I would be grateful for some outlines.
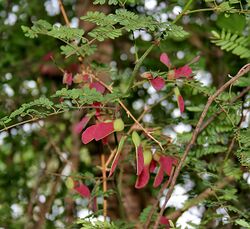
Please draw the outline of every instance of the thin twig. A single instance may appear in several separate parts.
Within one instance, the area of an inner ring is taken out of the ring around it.
[[[103,194],[104,192],[103,196],[104,194],[103,201],[103,211],[104,219],[106,222],[107,212],[107,200],[105,196],[107,191],[107,186],[106,171],[105,159],[105,155],[103,154],[101,154],[101,160],[102,170],[103,186]]]
[[[4,131],[8,130],[14,127],[28,123],[36,121],[41,119],[43,118],[39,118],[35,117],[36,118],[32,118],[18,123],[12,124],[14,125],[7,126],[4,128],[0,130],[0,133]]]
[[[169,179],[167,180],[161,188],[154,203],[154,204],[151,209],[148,215],[148,216],[147,220],[143,228],[147,229],[149,226],[153,215],[158,205],[160,199],[163,194],[164,190],[167,188],[172,180],[174,172],[174,169],[172,169]]]
[[[192,135],[192,137],[190,141],[186,147],[183,155],[175,171],[172,182],[171,181],[170,187],[166,196],[165,202],[167,203],[170,198],[172,194],[179,174],[187,156],[192,147],[196,141],[197,138],[200,132],[200,129],[205,118],[209,108],[215,99],[225,90],[231,85],[237,81],[241,76],[249,72],[250,70],[250,63],[242,67],[239,71],[236,76],[235,76],[227,82],[221,87],[211,96],[209,97],[206,105],[200,117],[196,127]],[[158,215],[157,219],[154,226],[154,229],[158,229],[159,222],[163,212],[161,211]]]
[[[62,2],[61,0],[58,0],[58,3],[60,7],[61,12],[63,16],[65,22],[68,27],[70,27],[70,23],[67,15]]]
[[[163,150],[164,150],[161,143],[150,134],[138,121],[131,113],[123,103],[119,100],[119,103],[124,110],[126,111],[127,115],[131,117],[132,120],[143,130],[146,135],[158,144],[162,151]]]
[[[48,117],[64,113],[64,112],[68,112],[68,110],[64,110],[58,111],[60,110],[53,112],[49,114],[48,113],[46,117],[34,117],[30,119],[19,122],[9,126],[5,126],[4,128],[0,129],[0,133],[4,131],[6,131],[17,126],[23,125],[27,123],[36,122],[34,121],[42,120]],[[79,107],[69,107],[69,109],[75,109],[79,110],[84,109],[90,109],[95,108],[102,109],[106,109],[110,110],[111,109],[116,109],[113,107],[107,107],[91,106],[83,106]]]
[[[112,150],[110,150],[111,153],[107,161],[106,162],[105,166],[106,164],[106,168],[110,163],[116,154],[118,152],[116,150],[118,149],[116,148]]]
[[[200,129],[200,133],[201,132],[215,119],[222,113],[223,113],[223,110],[221,109],[215,113],[205,121],[202,125]],[[241,93],[232,99],[229,103],[229,105],[233,104],[236,101],[242,97],[247,93],[250,91],[250,86],[246,87],[244,90],[243,89]]]
[[[234,147],[237,137],[235,136],[234,136],[231,141],[229,145],[227,153],[225,157],[224,161],[225,163],[228,159]],[[244,111],[244,100],[243,98],[241,109],[241,117],[237,125],[237,129],[236,132],[240,131],[240,127],[245,118]]]
[[[182,12],[177,16],[173,22],[174,24],[186,13],[193,1],[194,0],[189,0],[186,4]]]
[[[140,122],[147,113],[153,109],[151,108],[153,108],[166,99],[173,94],[173,91],[170,92],[166,95],[161,98],[156,102],[150,106],[145,107],[145,108],[141,114],[137,119],[138,122]],[[128,136],[133,130],[134,128],[134,126],[133,124],[127,133]]]
[[[130,78],[129,79],[128,86],[127,90],[131,89],[133,85],[135,79],[143,62],[144,60],[151,51],[156,45],[156,43],[153,43],[144,53],[138,60],[136,63],[136,64]]]
[[[186,15],[196,13],[205,12],[214,11],[218,11],[219,9],[219,7],[216,7],[212,8],[207,8],[192,10],[186,11],[184,15]],[[250,12],[250,10],[237,10],[237,13],[242,14],[249,14]]]
[[[229,145],[226,156],[225,157],[224,162],[226,162],[228,160],[229,156],[233,149],[235,144],[236,139],[237,138],[233,137]]]

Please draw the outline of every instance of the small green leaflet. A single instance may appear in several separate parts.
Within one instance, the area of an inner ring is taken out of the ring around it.
[[[239,219],[235,221],[236,224],[246,228],[250,228],[250,223],[249,223],[243,219]]]

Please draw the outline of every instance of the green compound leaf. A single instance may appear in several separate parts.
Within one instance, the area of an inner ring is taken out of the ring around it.
[[[99,41],[103,41],[108,38],[113,39],[114,39],[121,36],[122,34],[122,30],[120,29],[115,29],[111,26],[104,26],[106,27],[101,27],[93,29],[92,31],[87,34],[94,38],[95,38]]]
[[[83,37],[84,33],[84,29],[72,28],[65,26],[53,26],[49,23],[47,21],[41,20],[37,20],[39,21],[34,22],[32,27],[30,28],[22,25],[22,29],[27,37],[34,38],[38,37],[38,35],[45,35],[53,37],[65,43],[65,44],[60,47],[62,51],[62,54],[66,55],[67,57],[72,55],[74,54],[82,56],[87,56],[93,54],[94,50],[95,50],[95,46],[91,45],[92,44],[87,43],[87,39]]]
[[[170,24],[168,25],[167,25],[165,29],[166,29],[163,34],[163,38],[165,39],[169,38],[176,39],[183,39],[185,38],[190,34],[184,30],[183,27],[175,25]]]
[[[241,58],[249,58],[250,56],[250,49],[246,46],[249,46],[250,42],[250,41],[249,37],[242,36],[235,33],[233,33],[224,29],[220,32],[222,33],[215,32],[217,31],[212,31],[212,38],[211,42],[217,45],[218,47],[219,45],[221,49],[232,53],[239,56]]]

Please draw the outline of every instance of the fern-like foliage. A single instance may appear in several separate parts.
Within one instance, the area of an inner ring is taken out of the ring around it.
[[[3,126],[10,122],[14,119],[20,117],[29,116],[33,117],[34,115],[38,117],[42,117],[47,116],[48,112],[52,112],[50,111],[53,110],[54,103],[50,100],[48,98],[42,97],[40,98],[35,100],[29,103],[23,103],[21,107],[14,111],[8,116],[6,116],[1,119],[0,120],[0,125],[4,125]]]
[[[239,146],[240,146],[236,154],[238,157],[242,165],[247,167],[250,168],[250,130],[248,129],[244,129],[240,131],[238,137]]]
[[[80,18],[83,20],[85,20],[89,22],[94,23],[99,26],[106,26],[110,25],[111,26],[115,24],[116,24],[116,22],[113,17],[113,14],[106,15],[102,12],[96,11],[90,11],[84,16]]]
[[[89,32],[90,36],[97,39],[97,40],[102,41],[107,38],[114,39],[120,36],[125,32],[136,31],[134,30],[144,29],[149,32],[155,32],[161,34],[163,39],[172,38],[184,38],[189,34],[180,26],[173,25],[169,23],[161,23],[157,21],[151,16],[139,15],[125,9],[117,9],[114,14],[105,15],[104,13],[100,12],[89,12],[84,16],[80,19],[93,23],[95,23],[98,27]]]
[[[103,41],[108,38],[113,39],[120,37],[122,34],[122,33],[121,29],[115,29],[111,26],[107,26],[103,27],[99,27],[95,29],[88,33],[91,37],[95,38],[99,41]]]
[[[212,35],[213,35],[211,42],[216,44],[217,46],[221,47],[222,50],[227,50],[225,51],[231,52],[236,55],[240,56],[240,58],[249,58],[250,56],[250,48],[248,48],[250,41],[249,37],[246,37],[235,34],[229,31],[225,31],[224,29],[220,32],[222,33],[215,32],[217,31],[212,31]]]
[[[152,208],[152,206],[151,205],[147,206],[146,208],[144,208],[139,217],[141,224],[145,224],[148,218],[150,212]],[[151,220],[154,221],[156,220],[157,216],[156,211],[153,215]]]
[[[242,176],[242,170],[231,160],[227,160],[224,164],[223,168],[223,172],[224,172],[226,176],[231,176],[235,178],[237,180],[241,178]]]
[[[139,15],[125,9],[117,9],[114,14],[105,15],[104,13],[98,12],[88,12],[86,16],[81,17],[81,19],[90,22],[97,24],[99,26],[107,27],[108,25],[111,29],[116,30],[116,28],[123,29],[127,31],[131,31],[139,29],[147,29],[150,31],[154,31],[157,27],[159,24],[156,20],[149,16]]]
[[[166,24],[162,26],[165,28],[165,29],[163,33],[163,39],[171,38],[176,39],[182,39],[186,38],[189,34],[188,32],[183,29],[183,27],[172,24],[166,25]]]
[[[79,225],[81,229],[119,229],[119,227],[118,227],[112,222],[110,223],[106,221],[105,222],[101,221],[96,221],[93,223],[88,220],[80,219],[75,223]]]
[[[239,135],[238,125],[240,121],[239,111],[242,109],[242,101],[237,101],[232,104],[232,98],[236,98],[236,94],[232,92],[223,92],[214,102],[210,107],[208,111],[206,120],[209,120],[213,115],[214,119],[199,135],[195,145],[189,153],[191,159],[188,163],[193,167],[197,174],[202,174],[204,173],[214,177],[217,171],[222,171],[228,176],[232,176],[236,179],[240,178],[242,174],[238,168],[235,161],[226,161],[231,151],[228,151],[231,140],[235,138],[243,142],[239,145],[243,146],[238,148],[236,143],[234,147],[234,152],[236,151],[242,165],[249,165],[249,150],[244,143],[249,142],[249,132],[245,133],[242,129]],[[214,93],[215,88],[211,88],[199,86],[199,82],[187,82],[187,93],[194,96],[194,98],[201,94],[206,97],[208,97]],[[204,108],[204,104],[197,105],[197,106],[192,105],[186,109],[191,115],[195,117],[194,120],[197,120]],[[191,140],[192,132],[178,134],[177,141],[181,144],[186,144]],[[196,122],[190,121],[186,124],[190,124],[196,127]],[[223,110],[218,116],[214,116],[219,110]],[[210,156],[214,154],[214,158]]]
[[[39,21],[34,22],[32,27],[30,28],[26,26],[22,26],[22,29],[27,37],[31,38],[35,38],[39,35],[47,35],[55,38],[60,40],[66,44],[65,46],[61,46],[62,54],[69,56],[75,54],[83,56],[90,55],[95,51],[95,46],[91,45],[88,44],[86,39],[83,37],[84,33],[84,30],[76,28],[72,28],[65,26],[53,26],[49,23],[47,21],[41,20],[37,20]]]
[[[89,89],[88,87],[84,87],[81,89],[71,89],[69,90],[65,88],[58,90],[55,94],[51,96],[51,98],[42,97],[33,101],[29,103],[22,104],[22,106],[16,110],[12,112],[9,116],[6,116],[0,119],[0,126],[5,126],[15,120],[21,121],[19,120],[28,117],[35,119],[42,118],[61,113],[67,111],[76,109],[80,109],[85,106],[93,104],[95,102],[100,102],[104,104],[108,102],[114,102],[123,96],[120,94],[115,92],[111,94],[107,94],[103,96],[102,94],[94,89]],[[54,102],[53,99],[56,98],[64,99],[64,102]]]
[[[89,12],[80,19],[96,24],[98,26],[88,33],[88,36],[101,42],[106,39],[115,39],[121,36],[126,32],[130,32],[136,30],[144,29],[149,32],[153,32],[163,39],[172,38],[184,38],[189,34],[180,26],[173,25],[169,23],[161,23],[150,16],[140,15],[122,8],[115,11],[115,14],[110,14],[106,15],[101,12]],[[65,26],[54,26],[43,20],[39,20],[34,22],[32,27],[22,26],[22,29],[27,37],[31,38],[35,38],[39,35],[46,35],[60,40],[66,44],[61,46],[62,55],[63,53],[67,57],[76,54],[79,56],[88,56],[93,54],[96,49],[96,47],[84,37],[84,29],[72,28]],[[108,4],[118,4],[118,1],[113,1],[109,0]],[[103,4],[106,2],[101,0],[94,3]]]
[[[108,3],[110,5],[116,5],[120,3],[124,3],[122,1],[114,0],[96,0],[92,3],[94,4],[98,4],[102,5],[106,3]]]
[[[116,10],[116,12],[115,20],[117,20],[120,25],[124,26],[124,29],[128,31],[131,31],[144,28],[150,30],[148,31],[152,31],[156,30],[156,29],[159,24],[156,20],[149,16],[141,15],[136,14],[130,11],[124,9],[123,9]]]

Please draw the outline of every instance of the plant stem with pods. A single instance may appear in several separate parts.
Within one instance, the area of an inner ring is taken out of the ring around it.
[[[250,63],[248,63],[240,69],[236,75],[232,78],[216,91],[213,95],[209,97],[206,105],[201,115],[194,131],[193,132],[192,137],[190,141],[186,147],[183,155],[177,167],[173,176],[172,183],[171,181],[170,187],[167,193],[165,201],[158,216],[154,226],[153,228],[156,229],[158,228],[159,223],[161,216],[162,216],[166,206],[174,190],[175,185],[178,177],[180,173],[182,167],[192,147],[195,143],[198,136],[199,135],[202,124],[205,118],[209,108],[215,99],[224,91],[230,86],[234,83],[242,76],[250,71]]]
[[[126,112],[129,117],[143,130],[145,134],[155,142],[158,144],[162,151],[163,150],[164,150],[161,143],[150,134],[138,121],[132,114],[129,110],[124,104],[121,100],[118,100],[118,101],[120,105]],[[93,74],[91,74],[91,78],[92,77],[97,81],[103,85],[108,91],[112,93],[112,88],[106,84],[98,78]]]
[[[165,100],[166,99],[173,94],[172,90],[171,92],[164,96],[155,103],[150,106],[146,107],[144,110],[137,119],[138,122],[140,122],[147,112],[148,112],[154,107],[158,104]],[[110,151],[111,153],[107,161],[106,162],[106,167],[108,166],[116,154],[117,153],[116,149],[112,150],[111,148]],[[130,128],[127,132],[125,137],[125,141],[127,140],[127,136],[131,134],[134,129],[134,126],[137,124],[135,124],[130,127]]]

